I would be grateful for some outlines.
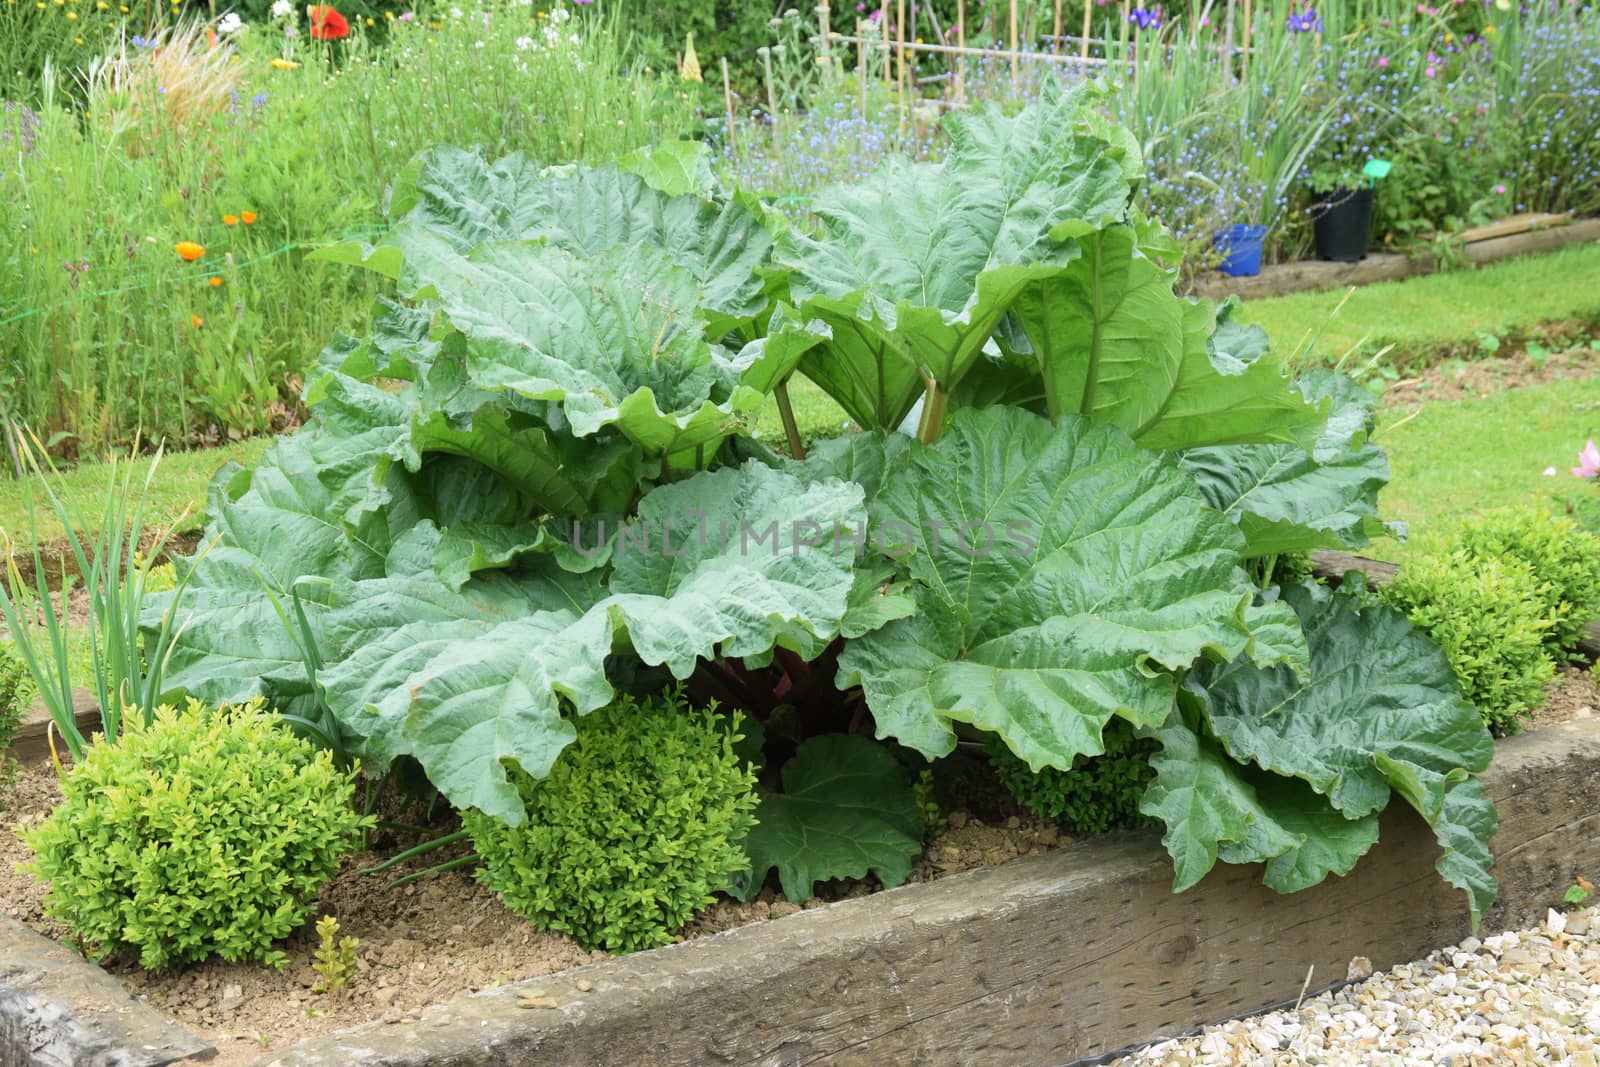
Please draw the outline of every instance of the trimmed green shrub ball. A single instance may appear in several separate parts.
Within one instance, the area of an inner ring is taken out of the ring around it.
[[[1380,599],[1405,615],[1443,649],[1457,677],[1463,698],[1476,706],[1490,732],[1500,737],[1520,730],[1519,718],[1542,703],[1544,687],[1555,677],[1555,664],[1546,646],[1553,624],[1548,608],[1553,595],[1526,564],[1515,558],[1476,557],[1460,549],[1446,555],[1424,556],[1405,564],[1394,581],[1379,591]]]
[[[135,954],[141,967],[157,971],[209,958],[282,965],[284,954],[271,946],[304,923],[323,885],[336,872],[341,856],[355,848],[366,822],[352,807],[353,777],[336,769],[329,754],[294,736],[258,702],[214,711],[192,701],[185,712],[160,707],[148,727],[135,715],[116,744],[98,740],[63,782],[64,799],[44,824],[24,838],[36,855],[30,869],[51,884],[45,907],[50,915],[68,925],[95,958]]]
[[[1150,825],[1155,821],[1139,812],[1139,803],[1154,773],[1148,759],[1158,746],[1154,740],[1135,738],[1131,725],[1114,718],[1106,727],[1102,736],[1105,752],[1099,756],[1076,756],[1069,771],[1046,767],[1035,773],[997,738],[992,738],[988,746],[994,771],[1002,783],[1024,807],[1042,817],[1076,832],[1093,833]]]
[[[583,948],[625,952],[664,945],[748,863],[742,844],[755,819],[754,771],[734,752],[734,732],[719,724],[713,709],[694,709],[678,691],[640,702],[629,697],[575,720],[577,738],[562,751],[548,777],[537,781],[516,767],[512,773],[525,805],[526,820],[513,827],[478,812],[467,812],[463,822],[483,863],[477,875],[515,913],[539,927],[570,934]]]
[[[0,752],[4,752],[10,745],[20,721],[22,711],[33,694],[33,681],[26,666],[9,645],[0,644]]]
[[[1533,508],[1495,511],[1465,526],[1457,543],[1474,557],[1516,559],[1527,565],[1546,588],[1545,613],[1553,622],[1546,639],[1561,659],[1574,658],[1576,645],[1585,636],[1588,623],[1600,617],[1600,538],[1572,518]]]

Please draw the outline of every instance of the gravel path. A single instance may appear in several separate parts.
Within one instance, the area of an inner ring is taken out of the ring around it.
[[[1164,1042],[1115,1061],[1121,1067],[1200,1065],[1350,1065],[1356,1067],[1469,1067],[1484,1065],[1551,1065],[1558,1067],[1600,1067],[1600,908],[1592,907],[1563,914],[1552,910],[1539,929],[1475,938],[1305,1002],[1296,1010],[1277,1011],[1214,1026],[1194,1037]],[[1371,966],[1361,959],[1351,962],[1352,978]]]

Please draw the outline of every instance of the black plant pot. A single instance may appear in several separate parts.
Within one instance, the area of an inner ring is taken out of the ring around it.
[[[1313,204],[1315,245],[1318,259],[1342,262],[1356,262],[1366,258],[1370,235],[1374,190],[1370,186],[1351,190],[1337,190],[1323,195]]]

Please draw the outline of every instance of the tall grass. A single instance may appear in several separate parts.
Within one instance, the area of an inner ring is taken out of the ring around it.
[[[383,49],[358,32],[341,43],[312,42],[302,26],[265,25],[211,48],[201,27],[182,26],[146,45],[122,37],[70,95],[63,76],[51,73],[28,112],[0,110],[0,315],[0,413],[37,432],[57,456],[101,455],[141,435],[170,445],[201,443],[273,430],[293,421],[300,376],[337,331],[354,327],[371,303],[368,278],[305,256],[320,243],[377,231],[389,181],[416,153],[441,142],[481,145],[489,153],[524,151],[543,163],[596,162],[688,130],[693,106],[672,81],[632,73],[627,40],[615,24],[502,0],[470,4],[436,16],[390,22]],[[180,241],[201,245],[205,254],[189,263],[175,252]]]

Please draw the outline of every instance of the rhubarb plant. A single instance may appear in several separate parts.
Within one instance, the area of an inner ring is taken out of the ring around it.
[[[745,715],[762,789],[743,894],[772,876],[794,898],[835,877],[905,878],[921,840],[911,769],[967,746],[1003,745],[1035,771],[1102,753],[1108,728],[1146,738],[1153,773],[1141,809],[1163,823],[1180,890],[1221,861],[1265,864],[1266,883],[1286,893],[1346,872],[1376,837],[1378,812],[1398,795],[1437,830],[1442,876],[1466,890],[1474,919],[1494,897],[1487,847],[1495,819],[1475,780],[1491,748],[1438,652],[1401,617],[1352,593],[1272,585],[1260,561],[1321,546],[1357,547],[1384,533],[1376,499],[1388,474],[1364,394],[1326,371],[1292,377],[1259,331],[1176,291],[1167,237],[1128,207],[1142,167],[1132,140],[1095,116],[1093,91],[1051,89],[1014,117],[989,109],[951,118],[951,153],[939,164],[900,162],[817,197],[814,231],[774,226],[757,204],[708,180],[693,149],[658,148],[607,168],[555,168],[441,148],[419,159],[395,187],[387,236],[323,253],[391,280],[363,338],[334,338],[307,384],[308,425],[276,443],[255,468],[223,470],[210,493],[209,552],[189,562],[168,681],[214,704],[264,696],[295,723],[378,768],[414,761],[449,802],[516,825],[525,817],[512,768],[538,780],[555,765],[582,715],[670,679]],[[828,391],[862,429],[803,449],[784,392],[796,374]],[[752,438],[749,419],[772,396],[787,417],[787,455]]]

